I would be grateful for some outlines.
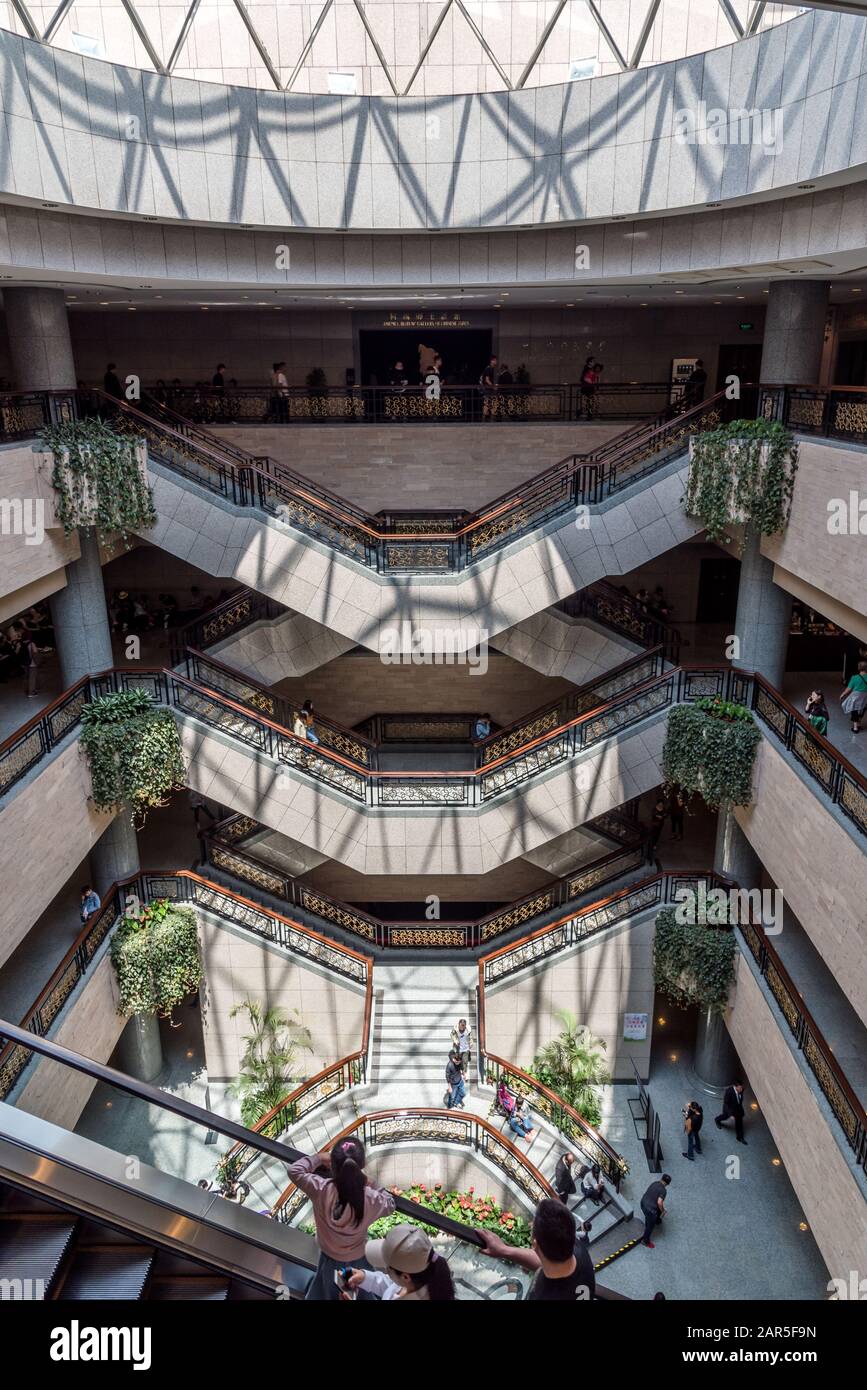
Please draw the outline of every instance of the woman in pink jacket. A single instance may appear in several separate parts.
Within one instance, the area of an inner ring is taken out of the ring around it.
[[[302,1158],[287,1166],[289,1178],[311,1199],[320,1254],[316,1272],[305,1296],[307,1300],[338,1301],[340,1292],[335,1282],[335,1272],[345,1266],[361,1269],[370,1269],[365,1256],[368,1226],[374,1221],[395,1211],[394,1199],[388,1192],[370,1184],[364,1171],[365,1151],[358,1139],[351,1137],[339,1141],[330,1151]]]

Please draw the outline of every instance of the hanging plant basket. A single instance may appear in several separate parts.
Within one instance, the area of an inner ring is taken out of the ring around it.
[[[653,968],[655,985],[672,1003],[680,1007],[697,1005],[718,1014],[724,1013],[735,976],[736,942],[731,928],[708,925],[706,915],[701,913],[692,921],[678,921],[677,908],[665,907],[657,914],[653,950]]]
[[[669,714],[661,765],[667,789],[679,788],[687,797],[697,792],[701,794],[709,808],[716,809],[724,802],[746,807],[753,799],[752,775],[761,734],[750,710],[741,705],[708,697],[697,700],[693,704],[674,706]]]
[[[118,1012],[124,1015],[170,1016],[174,1008],[199,987],[203,973],[199,950],[196,917],[192,908],[174,903],[167,899],[158,899],[144,907],[138,915],[125,916],[112,937],[110,955],[117,975],[120,997]]]
[[[56,494],[58,517],[66,535],[80,527],[96,527],[101,540],[119,534],[126,545],[131,534],[152,528],[157,519],[147,478],[141,439],[138,435],[119,433],[100,420],[88,419],[49,426],[40,433],[44,449],[54,455],[51,482]]]
[[[772,535],[783,531],[788,523],[798,463],[798,447],[792,434],[778,421],[756,420],[734,420],[716,429],[701,433],[691,439],[687,491],[682,501],[686,514],[701,522],[709,540],[728,544],[732,539],[732,527],[744,526],[744,540],[749,529],[760,535]]]
[[[169,792],[186,786],[186,771],[178,727],[170,710],[157,706],[145,689],[135,689],[98,697],[82,709],[81,745],[89,763],[93,801],[97,809],[116,812],[129,808],[134,826],[141,827],[151,807],[164,805]]]

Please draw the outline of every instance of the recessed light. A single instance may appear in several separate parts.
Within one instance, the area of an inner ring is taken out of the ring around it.
[[[861,289],[857,287],[855,287],[851,289],[851,293],[861,293]]]
[[[682,290],[676,290],[675,293],[677,295],[683,295],[685,292]]]
[[[706,208],[712,209],[719,208],[722,204],[719,202],[710,202],[706,204]]]
[[[715,306],[719,306],[721,305],[721,301],[713,301],[713,303]]]
[[[136,312],[136,307],[134,306],[127,306],[127,311],[130,312]]]
[[[667,1020],[663,1017],[659,1017],[657,1021],[660,1026],[665,1026]]]
[[[739,300],[744,300],[746,296],[742,295],[738,295],[735,297]]]
[[[780,1157],[774,1157],[771,1161],[773,1166],[782,1166]]]
[[[803,190],[811,190],[815,188],[815,183],[803,183],[798,185],[797,184],[798,189]]]
[[[803,1221],[799,1223],[799,1229],[801,1232],[805,1232],[809,1231],[809,1227],[807,1223]]]

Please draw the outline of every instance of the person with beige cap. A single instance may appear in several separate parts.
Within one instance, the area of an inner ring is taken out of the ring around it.
[[[365,1248],[365,1256],[372,1270],[350,1270],[345,1287],[350,1291],[361,1290],[383,1301],[401,1300],[410,1301],[455,1301],[455,1293],[450,1269],[446,1260],[435,1252],[430,1238],[421,1228],[408,1224],[401,1224],[393,1227],[382,1240],[368,1241]],[[340,1294],[343,1299],[351,1298],[351,1291]]]

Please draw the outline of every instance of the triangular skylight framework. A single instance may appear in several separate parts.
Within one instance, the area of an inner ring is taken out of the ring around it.
[[[352,0],[382,71],[394,95],[406,95],[412,90],[446,18],[453,9],[459,11],[507,91],[524,89],[553,34],[571,3],[582,3],[621,71],[636,70],[642,60],[663,0],[649,0],[632,53],[624,54],[604,18],[600,0],[558,0],[517,80],[513,82],[463,0],[445,0],[424,42],[406,86],[400,91],[366,12],[364,0]],[[232,0],[252,43],[277,90],[291,91],[336,0],[325,0],[285,84],[276,65],[255,25],[244,0]],[[201,5],[201,0],[190,0],[170,56],[161,58],[132,0],[120,1],[156,72],[171,75],[180,60]],[[24,0],[8,0],[27,36],[51,44],[76,0],[61,0],[41,35]],[[731,0],[716,1],[737,40],[757,34],[769,0],[755,0],[743,24]],[[867,17],[867,0],[819,0],[808,8],[833,10]]]

